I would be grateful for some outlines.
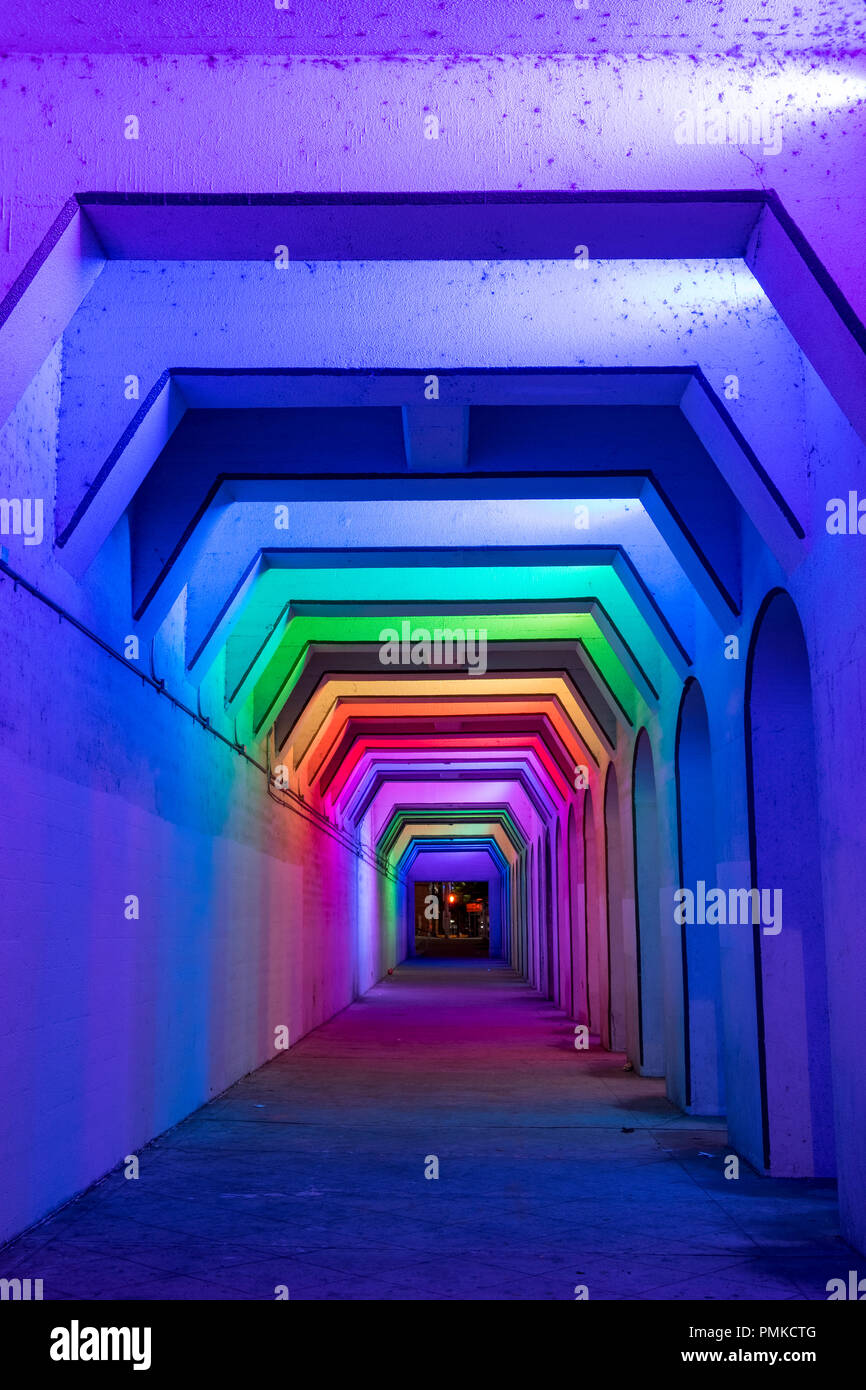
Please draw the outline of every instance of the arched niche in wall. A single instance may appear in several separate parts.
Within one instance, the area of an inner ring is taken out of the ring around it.
[[[543,956],[540,986],[545,998],[554,999],[554,924],[555,910],[554,887],[550,827],[544,833],[542,900],[543,906],[542,938],[543,944]]]
[[[599,1036],[604,1047],[610,1046],[609,1009],[609,993],[605,899],[601,870],[601,858],[594,805],[590,794],[588,790],[584,794],[584,821],[583,826],[585,878],[586,970],[590,1030]]]
[[[583,860],[583,846],[576,807],[573,803],[569,809],[566,840],[568,904],[567,922],[568,926],[569,994],[571,1016],[579,1022],[587,1022],[585,974]]]
[[[663,1077],[665,1071],[660,877],[660,843],[656,778],[652,751],[648,734],[642,728],[636,741],[633,768],[633,813],[635,880],[635,908],[637,956],[639,1030],[639,1061],[641,1074]]]
[[[520,916],[516,947],[516,963],[520,974],[526,977],[528,969],[528,947],[530,928],[530,872],[529,853],[527,849],[522,855],[520,861],[520,883],[519,894]]]
[[[557,1004],[570,1011],[569,943],[563,940],[563,932],[568,933],[569,929],[567,864],[564,858],[565,837],[561,819],[557,817],[555,831],[554,861],[556,882],[555,891],[556,915],[555,960],[555,997]]]
[[[540,907],[538,865],[539,856],[538,847],[534,844],[530,847],[529,870],[529,928],[527,936],[527,978],[535,987],[538,983],[538,941],[540,926]]]
[[[721,984],[719,911],[711,909],[705,922],[684,920],[680,925],[683,967],[685,1105],[697,1114],[718,1115],[725,1114],[724,1045]],[[677,725],[675,750],[678,814],[680,887],[694,895],[693,902],[704,901],[717,887],[717,861],[714,793],[708,713],[699,683],[691,678],[684,688]]]
[[[624,871],[625,865],[616,767],[611,763],[608,769],[604,795],[605,854],[606,882],[609,992],[609,1045],[612,1050],[625,1052],[627,1048],[627,1030]]]
[[[752,888],[760,892],[761,921],[753,923],[765,1162],[772,1173],[782,1176],[833,1176],[835,1155],[816,758],[809,657],[800,619],[790,595],[778,589],[766,597],[756,620],[748,656],[746,676],[746,724]]]

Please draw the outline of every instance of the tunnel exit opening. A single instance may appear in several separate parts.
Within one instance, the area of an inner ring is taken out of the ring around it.
[[[490,926],[489,909],[489,882],[476,880],[442,880],[415,884],[415,951],[417,955],[485,955],[489,953]]]

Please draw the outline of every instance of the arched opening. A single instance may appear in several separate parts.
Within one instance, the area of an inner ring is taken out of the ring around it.
[[[572,1016],[579,1022],[589,1024],[586,970],[586,910],[584,872],[584,844],[580,826],[583,812],[572,806],[569,818],[568,851],[569,879],[569,933],[571,968],[571,994]]]
[[[660,884],[660,844],[656,782],[652,751],[646,730],[641,730],[636,743],[633,770],[633,819],[636,899],[636,928],[640,1071],[645,1075],[662,1076],[665,1072]]]
[[[544,911],[543,928],[544,958],[542,970],[541,987],[547,998],[554,999],[554,918],[555,912],[554,889],[551,848],[551,837],[549,828],[545,831],[544,842],[544,862],[543,895]]]
[[[589,1022],[591,1031],[598,1034],[604,1047],[610,1047],[607,951],[607,934],[604,924],[604,901],[594,810],[591,795],[587,791],[584,796],[584,849],[585,883],[586,957],[586,969]]]
[[[544,951],[543,938],[545,914],[544,907],[543,844],[540,840],[534,848],[533,860],[534,864],[534,880],[533,884],[534,902],[534,919],[533,942],[532,983],[538,990],[542,988],[543,953]]]
[[[749,778],[749,814],[753,888],[761,892],[761,921],[752,925],[754,934],[765,1161],[772,1173],[787,1176],[831,1176],[835,1170],[835,1155],[815,749],[809,659],[801,623],[790,595],[778,590],[766,599],[753,631],[746,673],[746,737]]]
[[[555,845],[554,862],[556,886],[555,891],[556,903],[555,968],[555,1001],[563,1008],[570,1010],[569,946],[567,942],[563,941],[562,933],[569,931],[568,896],[568,877],[563,856],[564,835],[562,821],[557,817],[555,832]]]
[[[607,917],[609,996],[609,1047],[615,1051],[627,1051],[626,972],[624,921],[624,861],[618,785],[615,767],[610,764],[605,785],[604,808]]]
[[[719,923],[711,920],[681,925],[683,979],[684,1105],[697,1113],[717,1115],[725,1111],[724,1058]],[[686,683],[680,707],[676,739],[676,777],[678,808],[680,885],[698,897],[701,891],[707,895],[717,888],[717,864],[713,782],[708,714],[703,694],[696,680]]]

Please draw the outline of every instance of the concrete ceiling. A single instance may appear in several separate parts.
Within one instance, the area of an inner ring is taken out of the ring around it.
[[[277,0],[228,0],[96,0],[70,5],[67,0],[21,0],[4,15],[2,46],[5,52],[68,52],[165,54],[273,54],[337,57],[341,55],[452,54],[661,53],[754,54],[814,51],[849,52],[863,47],[866,16],[863,6],[846,0],[811,0],[796,6],[785,0],[619,0],[615,4],[597,0],[551,0],[515,0],[499,5],[466,3],[462,0],[345,0],[337,5],[321,0]]]

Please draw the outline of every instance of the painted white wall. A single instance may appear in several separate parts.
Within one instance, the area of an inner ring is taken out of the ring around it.
[[[3,1057],[16,1059],[0,1069],[0,1240],[7,1239],[77,1192],[242,1076],[275,1057],[276,1027],[287,1026],[290,1044],[344,1007],[395,963],[395,940],[382,902],[380,876],[330,837],[269,798],[266,777],[34,598],[4,579],[0,586],[0,644],[4,653],[3,743],[0,753],[0,970],[21,985],[0,1023]],[[139,919],[125,918],[126,898],[139,897]],[[366,931],[356,940],[356,909]]]

